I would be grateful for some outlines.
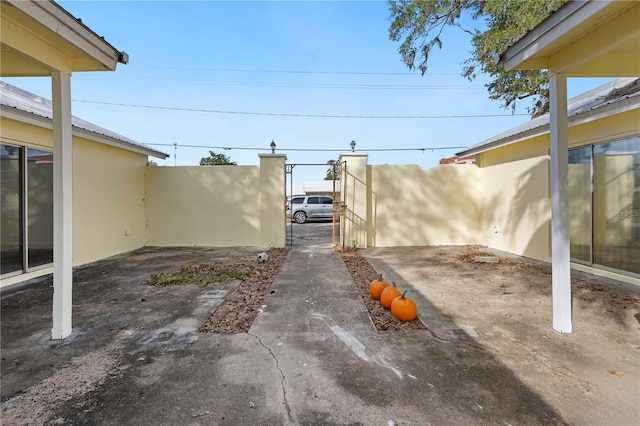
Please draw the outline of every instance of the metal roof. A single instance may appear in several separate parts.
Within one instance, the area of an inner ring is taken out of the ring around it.
[[[0,80],[0,104],[3,108],[2,115],[6,115],[5,113],[12,110],[22,113],[20,116],[26,118],[35,118],[46,127],[51,127],[52,115],[52,104],[50,100],[46,99],[7,83]],[[153,149],[126,137],[81,119],[74,116],[72,119],[72,126],[75,134],[94,141],[111,145],[117,146],[123,149],[144,154],[163,159],[169,157],[169,155],[157,150]]]
[[[568,100],[567,104],[569,124],[570,126],[624,111],[640,107],[640,78],[620,78],[600,86]],[[470,147],[456,154],[462,156],[477,154],[493,149],[504,146],[550,132],[550,116],[548,113],[528,121]]]

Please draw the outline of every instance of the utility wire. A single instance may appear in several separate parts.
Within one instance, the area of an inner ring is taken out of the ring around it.
[[[229,80],[196,79],[184,78],[172,78],[154,77],[153,80],[192,83],[208,83],[216,85],[254,87],[290,88],[331,89],[348,89],[371,90],[475,90],[484,89],[484,86],[460,85],[439,85],[375,84],[337,83],[288,83],[266,82],[260,82]]]
[[[271,151],[271,147],[240,147],[218,146],[187,145],[168,143],[145,143],[145,145],[162,146],[175,146],[183,148],[215,149],[230,150],[242,150],[265,151]],[[384,148],[362,149],[356,150],[359,152],[375,152],[408,151],[429,151],[444,150],[461,149],[468,148],[465,146],[448,146],[444,147],[427,147],[405,148]],[[349,149],[333,149],[311,148],[277,148],[277,151],[282,152],[345,152]]]
[[[258,73],[289,74],[314,74],[337,75],[420,75],[416,72],[378,72],[356,71],[320,71],[298,70],[285,70],[263,69],[233,68],[219,68],[197,67],[171,67],[155,66],[153,67],[138,67],[142,68],[165,69],[180,70],[209,71],[228,72]],[[454,75],[459,76],[459,73],[428,73],[428,75]]]
[[[374,115],[344,115],[312,114],[280,113],[219,110],[188,108],[158,106],[134,104],[116,103],[85,100],[73,100],[77,102],[103,105],[120,106],[138,108],[155,109],[176,111],[197,112],[222,114],[243,115],[269,116],[290,117],[321,118],[358,119],[438,119],[479,118],[507,117],[518,116],[528,116],[529,114],[522,113],[504,114],[483,114],[473,115],[469,114],[463,115],[435,115],[413,116],[396,116]]]

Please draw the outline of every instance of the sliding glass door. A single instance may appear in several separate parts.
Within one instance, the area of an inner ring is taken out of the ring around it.
[[[0,144],[0,199],[1,251],[0,255],[1,275],[5,276],[22,273],[53,262],[53,157],[51,152],[6,144]]]
[[[23,256],[23,205],[22,198],[23,188],[22,149],[11,145],[0,144],[0,212],[1,232],[0,237],[1,243],[0,260],[1,266],[0,271],[2,275],[16,271],[20,272],[24,269]]]
[[[610,142],[569,150],[569,171],[571,256],[575,260],[640,275],[640,135]]]

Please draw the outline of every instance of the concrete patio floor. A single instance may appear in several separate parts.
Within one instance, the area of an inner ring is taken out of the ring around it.
[[[427,332],[376,332],[339,254],[331,250],[320,238],[305,238],[314,244],[293,246],[249,333],[230,335],[201,334],[195,331],[234,283],[214,288],[191,286],[155,288],[140,284],[153,272],[171,271],[186,263],[204,263],[216,259],[252,259],[260,248],[145,248],[76,269],[74,276],[74,335],[63,341],[50,341],[52,288],[50,277],[35,280],[26,288],[2,293],[1,332],[2,424],[306,425],[551,424],[628,425],[640,423],[640,393],[639,288],[579,273],[574,274],[574,334],[561,335],[552,331],[549,266],[513,257],[497,266],[473,264],[456,259],[463,247],[368,248],[362,251],[376,269],[415,297]]]

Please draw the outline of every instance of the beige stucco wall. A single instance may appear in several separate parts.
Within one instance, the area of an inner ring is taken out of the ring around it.
[[[640,109],[636,108],[631,110],[569,128],[569,148],[574,148],[583,145],[618,139],[630,136],[637,135],[640,131]]]
[[[147,161],[146,156],[74,136],[73,141],[73,265],[80,265],[119,253],[128,251],[144,245],[144,167]],[[2,138],[4,142],[46,150],[52,150],[52,130],[3,117],[0,123],[2,127]]]
[[[372,165],[370,169],[370,183],[371,220],[370,227],[372,246],[404,246],[419,245],[476,244],[480,243],[481,197],[481,172],[475,165],[441,165],[427,170],[415,165]]]
[[[367,154],[355,153],[346,153],[340,155],[340,161],[344,161],[345,164],[341,178],[340,184],[343,197],[345,220],[343,228],[344,232],[343,242],[345,246],[365,247],[376,244],[373,238],[372,221],[370,206],[370,175],[368,171],[367,160]]]
[[[481,232],[482,244],[512,253],[546,261],[551,260],[550,233],[550,224],[551,218],[550,201],[549,136],[545,134],[504,147],[498,148],[479,154],[476,159],[482,175],[482,211]],[[640,130],[640,110],[635,109],[608,117],[569,127],[568,135],[570,148],[617,139],[637,134]],[[574,188],[570,196],[577,195],[577,191],[585,188]],[[577,220],[585,215],[576,214],[572,220]],[[572,170],[581,166],[571,165]],[[591,173],[585,169],[583,173]]]
[[[88,140],[77,136],[73,136],[73,265],[77,266],[143,246],[145,233],[144,188],[144,175],[147,156]],[[2,142],[44,150],[52,150],[52,130],[3,117],[0,117]],[[45,269],[3,280],[2,285],[7,285],[32,277],[52,272],[52,268]]]
[[[260,217],[260,245],[264,247],[283,247],[286,243],[286,223],[284,207],[286,198],[285,183],[285,166],[286,156],[279,154],[260,154],[260,209],[259,213]]]
[[[116,254],[132,250],[143,246],[145,238],[144,171],[148,156],[74,137],[73,154],[73,182],[74,264],[79,265]]]
[[[261,245],[260,226],[260,166],[205,166],[183,167],[159,167],[151,166],[146,168],[146,193],[145,197],[147,217],[146,230],[146,246],[257,246]],[[284,193],[279,205],[283,215],[283,205]],[[281,183],[284,192],[284,176]]]
[[[512,145],[481,154],[478,159],[482,175],[481,191],[482,195],[482,215],[480,232],[482,244],[501,250],[546,261],[550,260],[550,205],[548,144],[543,137],[539,137],[522,146]]]

